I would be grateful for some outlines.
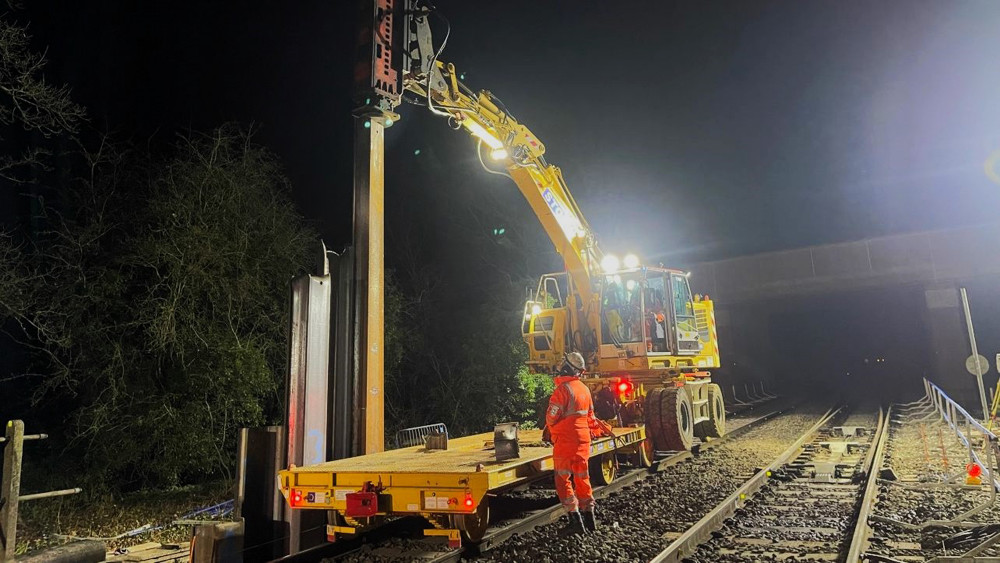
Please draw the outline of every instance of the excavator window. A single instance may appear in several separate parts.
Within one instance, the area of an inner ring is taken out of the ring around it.
[[[604,344],[620,345],[626,343],[632,343],[641,342],[643,336],[642,325],[642,287],[640,274],[637,272],[628,274],[606,275],[602,290],[602,339]]]
[[[656,353],[669,352],[668,335],[668,319],[669,313],[665,297],[666,293],[666,282],[662,273],[651,272],[646,280],[645,295],[644,294],[647,347],[647,351]]]
[[[698,331],[692,296],[686,275],[671,274],[671,284],[672,288],[675,330],[679,353],[695,353],[701,349],[702,345]]]
[[[552,309],[566,306],[565,297],[568,293],[568,281],[565,273],[558,274],[550,274],[543,276],[539,285],[536,297],[536,302],[540,303],[543,309]]]

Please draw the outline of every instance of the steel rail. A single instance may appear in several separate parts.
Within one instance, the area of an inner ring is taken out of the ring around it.
[[[858,512],[855,527],[846,561],[855,562],[862,562],[862,552],[867,549],[872,530],[868,521],[876,503],[878,491],[878,475],[883,466],[885,455],[885,447],[888,439],[892,406],[883,414],[880,410],[880,423],[878,427],[878,433],[873,439],[874,446],[869,451],[869,455],[865,464],[865,474],[866,484]]]
[[[801,437],[766,467],[758,472],[680,536],[658,555],[652,559],[650,563],[677,563],[694,552],[700,544],[707,540],[723,521],[744,505],[746,499],[766,485],[772,472],[776,470],[799,454],[803,445],[814,437],[843,407],[838,407],[827,411],[815,424],[803,433]]]

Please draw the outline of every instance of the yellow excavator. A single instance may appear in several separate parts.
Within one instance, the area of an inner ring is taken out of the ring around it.
[[[448,36],[435,51],[428,20],[434,9],[413,1],[409,6],[408,29],[404,30],[402,86],[413,102],[448,120],[448,124],[473,136],[480,161],[487,168],[510,177],[526,199],[565,262],[566,271],[541,276],[533,298],[525,304],[522,333],[529,350],[528,366],[536,373],[555,373],[569,352],[581,352],[589,367],[585,380],[594,395],[597,416],[618,425],[645,424],[655,450],[681,450],[690,448],[694,437],[721,437],[725,432],[725,408],[720,387],[711,382],[709,370],[720,366],[713,302],[706,297],[692,294],[686,271],[644,265],[634,253],[622,257],[603,253],[567,186],[560,168],[545,161],[545,145],[489,91],[474,92],[467,87],[453,64],[438,60]]]

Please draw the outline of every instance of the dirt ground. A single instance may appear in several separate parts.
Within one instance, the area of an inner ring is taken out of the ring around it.
[[[20,505],[16,552],[20,554],[66,542],[72,538],[92,538],[105,540],[109,550],[153,541],[166,542],[186,541],[190,539],[191,527],[187,525],[172,525],[173,521],[195,510],[233,499],[231,484],[221,482],[166,490],[136,492],[117,498],[109,496],[99,497],[84,494],[72,496],[29,501]],[[144,526],[160,528],[124,537],[118,536]],[[207,520],[211,517],[198,515],[197,519]]]

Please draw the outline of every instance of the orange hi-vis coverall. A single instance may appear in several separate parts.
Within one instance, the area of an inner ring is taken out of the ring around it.
[[[555,379],[556,387],[550,399],[546,413],[546,423],[554,445],[553,456],[556,490],[562,505],[568,512],[593,510],[595,504],[589,476],[588,463],[591,437],[589,420],[594,417],[591,393],[587,386],[577,376],[560,376]],[[574,482],[571,486],[570,476]]]

